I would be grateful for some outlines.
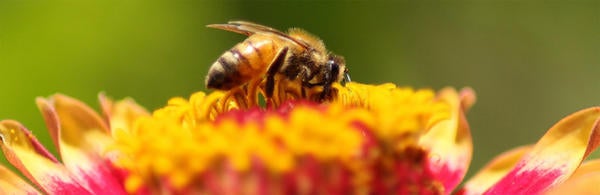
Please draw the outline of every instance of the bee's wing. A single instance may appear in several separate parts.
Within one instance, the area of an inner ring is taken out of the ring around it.
[[[282,38],[293,42],[307,49],[311,47],[309,45],[301,41],[296,40],[295,38],[291,37],[287,34],[273,28],[250,22],[244,21],[231,21],[226,24],[213,24],[207,25],[207,27],[225,30],[242,34],[249,36],[256,33],[274,34]]]

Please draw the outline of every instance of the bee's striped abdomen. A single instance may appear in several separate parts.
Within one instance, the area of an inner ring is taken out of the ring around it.
[[[239,43],[219,57],[217,61],[213,63],[208,73],[206,80],[206,86],[209,88],[227,90],[243,84],[254,78],[262,77],[266,71],[274,57],[277,48],[274,42],[268,39],[264,39],[261,35],[255,35],[250,37],[243,42]]]

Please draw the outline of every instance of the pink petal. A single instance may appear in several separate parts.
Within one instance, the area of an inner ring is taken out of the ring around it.
[[[92,194],[81,186],[67,170],[53,158],[49,158],[45,152],[40,152],[39,143],[29,131],[16,121],[0,121],[0,137],[2,141],[1,147],[8,161],[19,170],[31,181],[42,189],[45,193],[52,194]]]
[[[107,126],[99,115],[86,105],[75,99],[62,95],[55,95],[49,100],[38,98],[37,100],[38,106],[42,112],[51,132],[57,136],[54,141],[57,143],[63,163],[78,181],[89,190],[97,194],[125,194],[124,188],[116,171],[109,160],[103,156],[107,146],[112,142]]]
[[[473,91],[468,89],[463,91],[461,96],[453,89],[448,88],[441,91],[439,97],[445,100],[451,104],[453,112],[449,119],[436,123],[421,139],[420,144],[430,151],[429,158],[429,168],[433,173],[435,178],[443,184],[447,192],[451,192],[460,182],[463,178],[467,170],[471,160],[472,152],[472,143],[470,131],[468,124],[464,115],[464,110],[471,106],[475,99]]]
[[[511,171],[488,190],[485,194],[539,194],[554,186],[563,182],[575,171],[584,158],[588,156],[598,145],[600,141],[600,128],[598,125],[598,119],[600,116],[600,107],[596,107],[583,110],[570,115],[560,121],[555,125],[539,140],[530,153],[524,156]]]
[[[0,166],[0,194],[31,194],[29,195],[37,194],[41,194],[40,192],[28,183],[20,178],[19,176],[11,171],[5,167],[1,165]]]
[[[482,194],[510,171],[511,171],[514,167],[524,155],[531,151],[534,146],[520,146],[522,147],[515,148],[501,154],[496,157],[491,161],[482,169],[466,183],[463,188],[456,194],[469,195],[473,195]]]

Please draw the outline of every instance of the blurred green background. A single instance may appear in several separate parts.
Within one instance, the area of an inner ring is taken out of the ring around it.
[[[470,86],[477,90],[478,102],[468,115],[474,138],[474,157],[470,174],[500,152],[519,145],[533,143],[550,127],[561,118],[580,109],[600,104],[600,1],[541,1],[529,2],[507,1],[421,1],[417,2],[351,1],[289,1],[271,2],[227,1],[222,3],[199,1],[14,1],[0,0],[0,63],[2,78],[0,85],[0,119],[17,119],[31,129],[47,146],[51,145],[42,119],[34,103],[34,98],[59,92],[81,99],[97,108],[96,97],[101,90],[115,98],[132,97],[149,109],[162,107],[170,96],[187,96],[195,91],[204,90],[204,77],[209,66],[225,51],[246,37],[233,33],[205,28],[206,24],[221,23],[234,19],[253,21],[280,29],[299,26],[321,37],[332,51],[345,56],[354,81],[369,83],[392,82],[403,86],[424,87],[439,89],[445,86],[463,87]]]

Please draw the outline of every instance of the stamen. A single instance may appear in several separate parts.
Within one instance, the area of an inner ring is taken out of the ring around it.
[[[305,163],[314,161],[315,166],[332,166],[348,172],[354,185],[366,185],[374,176],[370,174],[368,163],[373,160],[393,161],[397,156],[416,147],[417,138],[432,124],[449,116],[449,107],[447,103],[436,99],[433,90],[415,90],[408,88],[398,88],[391,83],[377,86],[349,83],[344,87],[338,84],[333,85],[334,96],[330,102],[318,102],[302,100],[313,96],[318,93],[319,87],[307,89],[306,96],[302,96],[301,89],[296,85],[278,80],[270,109],[258,108],[254,98],[261,93],[260,86],[246,86],[237,91],[215,92],[208,95],[201,92],[195,93],[187,100],[180,98],[172,98],[167,106],[154,112],[152,116],[138,119],[133,130],[117,130],[115,148],[122,154],[118,165],[129,170],[132,174],[127,181],[128,192],[134,192],[141,187],[140,182],[148,184],[155,180],[167,180],[177,188],[184,188],[192,182],[202,182],[193,186],[203,186],[201,176],[208,174],[223,174],[227,170],[242,174],[248,174],[258,167],[263,167],[271,176],[281,177],[305,166]],[[391,155],[386,158],[380,155]]]

